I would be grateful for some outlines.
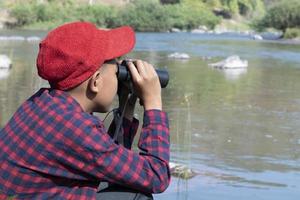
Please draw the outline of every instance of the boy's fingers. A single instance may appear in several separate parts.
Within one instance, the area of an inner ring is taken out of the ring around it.
[[[147,62],[143,62],[144,66],[143,68],[145,73],[147,74],[145,75],[152,75],[156,73],[154,67],[150,64]]]
[[[138,71],[134,65],[131,61],[128,61],[127,64],[128,67],[132,76],[132,78],[134,81],[138,81],[137,80],[140,76]]]
[[[153,66],[150,64],[148,64],[147,71],[148,69],[147,73],[153,75],[151,76],[156,76],[157,75],[155,70]]]
[[[140,76],[145,77],[145,76],[147,73],[145,67],[146,67],[144,62],[140,60],[136,60],[135,63],[136,63],[136,67],[140,75]]]
[[[150,66],[149,65],[149,69],[153,74],[157,74],[155,68],[154,69],[153,65],[149,64]]]

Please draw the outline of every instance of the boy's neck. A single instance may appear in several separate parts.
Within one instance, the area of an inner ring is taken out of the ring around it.
[[[72,91],[66,91],[70,96],[78,102],[81,107],[85,112],[92,113],[93,111],[93,103],[83,94],[82,93],[71,90]]]

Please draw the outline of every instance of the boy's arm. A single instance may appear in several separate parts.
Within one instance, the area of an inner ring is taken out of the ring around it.
[[[162,112],[161,89],[157,74],[153,66],[140,60],[136,60],[134,65],[132,62],[128,62],[127,64],[132,76],[132,81],[134,86],[135,94],[140,98],[145,110],[144,117],[144,121],[141,135],[139,141],[140,155],[123,147],[115,144],[107,134],[108,139],[100,139],[105,142],[99,148],[105,148],[105,150],[95,151],[102,153],[96,156],[95,165],[100,167],[100,171],[97,177],[101,178],[101,174],[106,181],[128,186],[142,191],[156,193],[164,191],[168,186],[170,179],[170,173],[168,164],[169,160],[169,132],[168,121],[166,113]]]
[[[166,113],[158,110],[149,110],[144,113],[143,125],[142,132],[140,136],[138,146],[141,151],[140,153],[134,152],[120,145],[115,144],[114,142],[108,134],[104,132],[103,125],[86,126],[84,130],[79,129],[74,132],[75,134],[79,133],[86,135],[80,139],[75,141],[82,143],[75,146],[82,146],[86,151],[83,152],[76,148],[73,150],[78,152],[71,153],[74,156],[68,164],[71,168],[76,169],[83,178],[91,181],[91,176],[95,180],[102,181],[106,181],[146,192],[155,193],[163,192],[169,184],[170,179],[169,162],[169,134],[168,119]],[[70,155],[70,149],[68,148],[68,152],[64,152]]]
[[[156,110],[150,110],[145,112],[144,116],[142,132],[139,139],[138,146],[141,152],[137,153],[129,150],[120,145],[117,145],[109,140],[104,139],[105,143],[104,146],[108,145],[106,152],[96,153],[100,151],[95,151],[95,169],[103,168],[103,171],[95,171],[98,178],[114,183],[119,184],[148,192],[155,193],[161,192],[165,190],[169,184],[170,178],[169,165],[168,167],[169,159],[169,132],[168,121],[166,113]]]

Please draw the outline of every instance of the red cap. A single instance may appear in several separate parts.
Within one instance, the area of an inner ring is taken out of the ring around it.
[[[75,87],[89,78],[96,70],[100,68],[104,61],[119,57],[131,51],[135,44],[135,34],[131,27],[127,26],[123,26],[115,29],[107,30],[98,29],[94,24],[86,22],[75,22],[63,25],[51,31],[39,45],[39,51],[37,61],[38,74],[44,79],[49,81],[50,85],[54,88],[62,90],[66,90]]]

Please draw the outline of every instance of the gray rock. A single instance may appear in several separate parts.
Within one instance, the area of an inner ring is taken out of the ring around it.
[[[169,31],[176,33],[181,32],[181,30],[177,28],[173,28]]]
[[[248,66],[248,61],[246,60],[241,60],[239,56],[235,55],[234,55],[227,58],[226,59],[219,62],[209,64],[209,66],[210,66],[222,69],[228,69],[243,68],[247,68]]]
[[[11,70],[8,68],[0,68],[0,80],[3,79],[7,78],[8,77]]]
[[[171,175],[178,178],[185,179],[185,180],[190,179],[197,175],[197,173],[193,170],[188,167],[188,166],[181,164],[170,162],[169,165],[171,173]]]
[[[12,63],[9,57],[5,55],[0,55],[0,69],[7,69],[11,68],[12,64]]]
[[[190,57],[188,54],[184,53],[175,52],[175,53],[170,54],[169,53],[168,58],[181,59],[185,60],[183,59],[189,59]]]
[[[262,36],[258,34],[255,34],[251,37],[255,40],[263,40],[263,37]]]

